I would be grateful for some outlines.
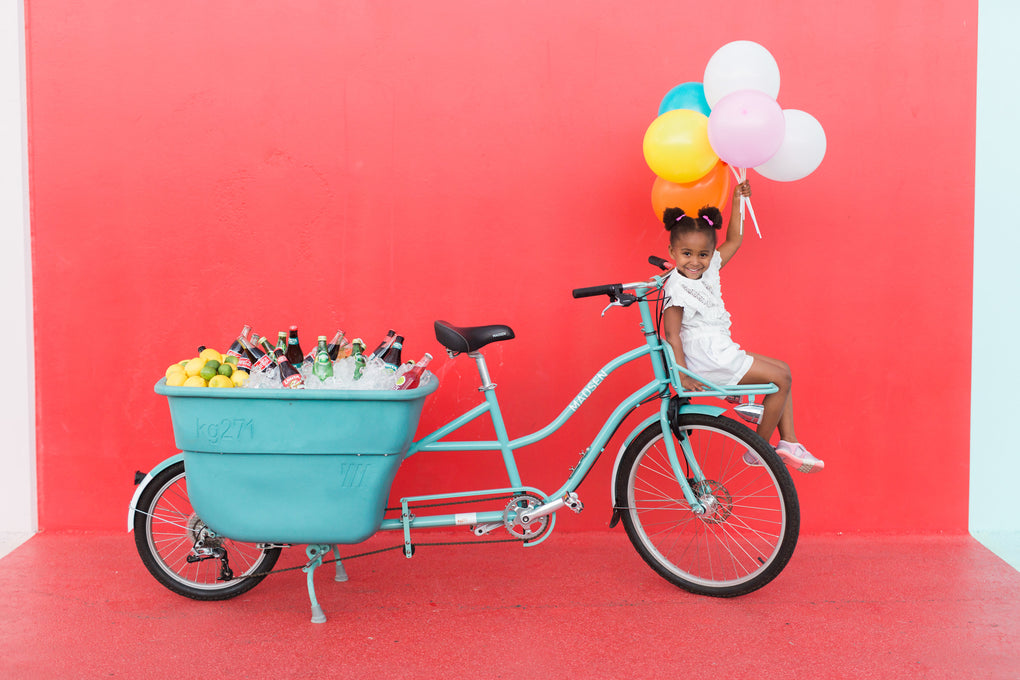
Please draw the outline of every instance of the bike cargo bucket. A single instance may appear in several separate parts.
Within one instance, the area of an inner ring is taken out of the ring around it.
[[[311,543],[356,543],[367,539],[379,529],[394,476],[411,444],[426,397],[438,388],[438,380],[429,373],[429,379],[417,388],[408,390],[349,390],[170,387],[161,378],[154,390],[168,399],[176,445],[183,452],[189,500],[198,516],[218,534],[244,542]]]

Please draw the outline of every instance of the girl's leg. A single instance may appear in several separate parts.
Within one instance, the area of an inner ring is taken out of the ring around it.
[[[764,411],[756,432],[768,442],[778,425],[780,438],[791,443],[797,442],[794,426],[792,403],[792,376],[789,366],[783,361],[755,353],[747,352],[754,360],[751,367],[741,380],[740,384],[759,383],[775,383],[779,389],[776,393],[765,395],[763,402]]]

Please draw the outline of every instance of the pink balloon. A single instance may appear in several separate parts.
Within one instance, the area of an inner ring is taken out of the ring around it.
[[[708,124],[708,135],[711,146],[720,159],[734,167],[751,168],[766,162],[779,150],[785,136],[785,119],[782,109],[772,96],[757,90],[741,90],[731,93],[720,99],[712,109]]]

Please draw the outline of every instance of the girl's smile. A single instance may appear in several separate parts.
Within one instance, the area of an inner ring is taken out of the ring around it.
[[[676,264],[677,271],[683,276],[690,279],[700,279],[710,264],[715,250],[714,244],[708,233],[696,231],[680,235],[671,242],[669,250],[671,257]]]

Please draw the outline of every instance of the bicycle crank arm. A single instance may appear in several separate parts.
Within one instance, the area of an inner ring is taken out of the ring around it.
[[[491,522],[482,524],[474,525],[471,530],[477,536],[483,536],[497,529],[502,528],[506,525],[502,522]]]
[[[569,508],[576,513],[580,513],[583,509],[583,504],[575,492],[567,492],[565,495],[531,510],[521,513],[518,518],[521,524],[526,525],[541,517],[549,515],[565,507]]]

